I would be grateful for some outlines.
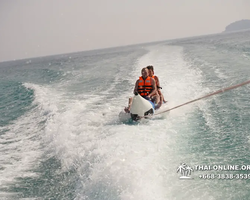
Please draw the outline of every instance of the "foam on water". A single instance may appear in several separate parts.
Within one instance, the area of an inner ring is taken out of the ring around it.
[[[148,199],[166,199],[167,196],[170,199],[181,196],[173,185],[178,184],[182,186],[176,176],[176,168],[182,161],[193,160],[189,157],[184,157],[183,152],[176,151],[180,145],[183,145],[183,137],[186,133],[187,127],[189,123],[188,114],[193,112],[196,106],[194,105],[189,105],[172,111],[171,110],[166,120],[153,120],[149,122],[151,130],[149,136],[156,140],[155,144],[150,144],[147,146],[155,146],[159,148],[160,152],[156,150],[152,156],[157,158],[157,162],[155,163],[157,171],[147,172],[155,177],[155,185],[158,185],[161,195],[156,197],[152,194],[148,194],[148,189],[143,188],[143,194],[147,194],[145,198]],[[142,66],[146,66],[152,64],[155,68],[155,73],[159,78],[163,88],[162,91],[165,97],[168,101],[168,107],[173,107],[199,97],[207,93],[210,90],[202,87],[202,83],[203,79],[202,75],[198,69],[193,68],[184,59],[183,48],[176,46],[154,46],[150,52],[140,59],[137,69],[137,75],[140,71]],[[160,134],[161,138],[154,138]],[[148,183],[154,183],[151,179]],[[161,180],[160,183],[157,181]]]
[[[8,125],[1,129],[5,132],[0,137],[0,150],[1,154],[0,161],[1,165],[0,176],[0,184],[4,186],[4,190],[8,191],[8,187],[14,184],[18,185],[18,178],[33,177],[37,176],[36,172],[32,171],[32,169],[38,166],[40,158],[43,152],[41,145],[40,139],[43,127],[40,122],[46,119],[46,115],[40,115],[39,108],[35,107],[24,115],[23,115],[9,125]]]
[[[176,195],[177,191],[168,185],[168,183],[177,184],[175,169],[181,161],[176,159],[178,152],[174,152],[178,146],[177,142],[181,138],[176,128],[179,124],[186,121],[186,113],[192,112],[193,106],[189,106],[181,111],[171,112],[167,121],[163,120],[144,120],[138,124],[128,125],[117,122],[118,118],[118,114],[123,107],[120,105],[121,99],[129,96],[128,93],[113,98],[111,102],[105,102],[105,95],[94,95],[87,99],[85,95],[78,95],[76,99],[51,89],[46,90],[46,96],[41,89],[35,88],[36,99],[42,107],[53,111],[50,118],[46,122],[44,138],[61,162],[63,170],[75,169],[78,175],[79,179],[76,185],[76,199],[166,199],[166,196]],[[163,93],[169,101],[170,106],[179,104],[192,99],[193,97],[200,96],[203,91],[200,85],[202,77],[196,69],[191,69],[183,59],[182,54],[182,49],[178,47],[153,47],[151,51],[137,61],[135,70],[131,74],[135,77],[139,76],[141,68],[150,64],[154,64],[156,73],[162,82],[163,89]],[[132,85],[136,81],[132,78],[129,78]]]
[[[149,53],[140,58],[135,62],[134,70],[130,72],[128,77],[122,76],[127,70],[122,68],[116,72],[113,86],[99,93],[76,93],[73,97],[64,88],[71,83],[66,81],[61,84],[50,86],[27,83],[23,85],[34,91],[34,102],[36,106],[33,110],[17,120],[10,131],[4,137],[10,136],[11,132],[17,133],[22,132],[16,139],[21,142],[15,142],[15,147],[8,146],[14,149],[18,146],[19,150],[17,157],[23,161],[18,162],[19,167],[13,162],[11,167],[5,168],[10,171],[1,177],[2,181],[14,183],[14,177],[18,177],[21,173],[27,176],[38,176],[35,172],[29,173],[28,169],[33,168],[40,163],[34,163],[41,157],[43,152],[49,152],[60,160],[61,166],[60,173],[74,170],[78,177],[75,181],[75,195],[76,199],[161,199],[172,197],[178,193],[177,189],[168,184],[178,184],[175,170],[181,161],[177,149],[181,142],[181,130],[177,128],[180,123],[186,123],[186,114],[193,111],[194,106],[189,106],[169,113],[166,121],[159,118],[144,120],[136,124],[124,124],[118,121],[118,114],[127,103],[127,99],[132,93],[133,88],[129,91],[125,92],[118,96],[114,95],[106,102],[107,95],[115,94],[114,90],[125,81],[129,81],[129,85],[133,86],[136,80],[140,75],[141,68],[150,64],[154,64],[156,74],[160,79],[165,97],[169,102],[169,107],[174,106],[199,96],[204,92],[201,86],[202,77],[199,71],[190,67],[183,59],[182,47],[154,46],[148,49]],[[15,153],[8,150],[9,156],[14,157]],[[77,80],[81,80],[82,73],[78,73]],[[30,136],[29,126],[33,131]],[[4,159],[10,161],[11,157]],[[5,142],[8,138],[2,138]]]

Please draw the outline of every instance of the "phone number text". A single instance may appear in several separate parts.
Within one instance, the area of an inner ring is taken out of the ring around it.
[[[213,180],[214,179],[227,180],[231,180],[236,179],[243,180],[250,179],[250,174],[200,174],[199,177],[201,179]]]

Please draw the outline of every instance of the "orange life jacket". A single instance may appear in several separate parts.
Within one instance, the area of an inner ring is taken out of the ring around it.
[[[139,76],[139,81],[137,90],[140,95],[142,96],[146,96],[151,93],[151,92],[153,89],[153,85],[150,77],[149,76],[144,80],[142,76],[140,78]]]

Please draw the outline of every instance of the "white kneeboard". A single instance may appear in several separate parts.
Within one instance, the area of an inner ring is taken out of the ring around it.
[[[153,103],[150,101],[142,97],[142,96],[138,94],[136,95],[135,95],[132,101],[132,103],[130,111],[131,117],[133,120],[137,120],[148,115],[153,115],[155,111],[155,107]]]

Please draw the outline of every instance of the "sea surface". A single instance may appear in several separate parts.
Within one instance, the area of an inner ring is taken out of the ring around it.
[[[60,200],[64,199],[87,200],[197,200],[250,199],[250,86],[246,85],[178,108],[163,115],[158,115],[151,119],[145,119],[139,122],[120,121],[118,115],[128,103],[128,98],[133,95],[133,88],[142,68],[148,65],[154,65],[155,74],[159,77],[165,99],[168,100],[167,107],[171,108],[222,89],[250,80],[250,31],[210,35],[122,47],[27,59],[0,63],[0,199],[15,199],[36,200],[47,199]],[[187,165],[193,170],[183,178],[185,171],[177,171],[178,167]],[[228,170],[228,165],[238,169]],[[204,166],[210,167],[210,170],[205,170]],[[215,169],[222,166],[224,170]]]

